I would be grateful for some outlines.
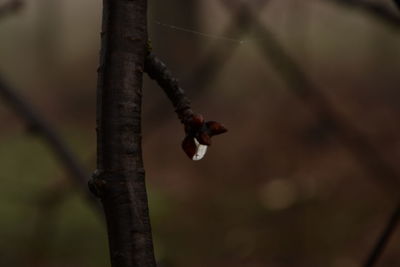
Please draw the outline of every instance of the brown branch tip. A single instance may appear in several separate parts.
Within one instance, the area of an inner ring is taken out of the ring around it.
[[[180,120],[184,125],[185,137],[182,143],[182,148],[189,158],[193,160],[199,160],[203,158],[207,150],[207,147],[211,145],[211,137],[227,132],[227,129],[220,123],[213,121],[205,121],[202,115],[196,114],[192,111],[190,102],[184,91],[179,85],[178,81],[171,73],[163,62],[153,54],[149,53],[145,62],[145,71],[151,79],[155,80],[158,84],[165,92],[172,103]]]

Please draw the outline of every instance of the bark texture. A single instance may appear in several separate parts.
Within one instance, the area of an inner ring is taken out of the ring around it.
[[[133,266],[148,267],[156,266],[154,256],[145,183],[145,175],[142,159],[141,136],[141,113],[142,79],[145,58],[147,54],[147,25],[146,20],[147,0],[103,0],[103,16],[102,43],[98,85],[97,136],[98,140],[97,167],[91,182],[91,188],[102,201],[107,223],[112,267],[129,267]]]
[[[191,119],[193,112],[191,108],[191,102],[187,97],[184,91],[180,86],[178,81],[172,74],[168,69],[166,65],[155,55],[150,53],[147,57],[145,63],[145,71],[151,79],[156,80],[157,82],[164,91],[172,103],[178,116],[178,117],[183,124]]]

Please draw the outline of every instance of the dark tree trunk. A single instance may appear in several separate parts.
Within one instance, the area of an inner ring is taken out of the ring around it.
[[[148,267],[156,266],[154,256],[145,183],[145,176],[142,159],[141,138],[141,111],[142,79],[145,57],[147,53],[147,0],[103,0],[103,16],[102,43],[98,85],[97,136],[98,156],[97,169],[93,176],[91,187],[102,200],[107,223],[112,267],[129,267],[133,266]]]

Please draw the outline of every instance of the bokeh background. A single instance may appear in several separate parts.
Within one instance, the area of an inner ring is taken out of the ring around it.
[[[163,267],[239,266],[300,267],[357,267],[364,261],[396,205],[399,180],[386,178],[400,176],[400,92],[398,86],[400,82],[400,26],[362,8],[344,5],[332,0],[295,0],[245,1],[247,9],[233,1],[199,0],[158,0],[149,2],[149,30],[153,49],[179,79],[193,103],[194,110],[211,119],[223,122],[230,132],[215,139],[204,160],[192,163],[180,148],[184,132],[167,98],[152,80],[145,78],[143,110],[143,147],[151,216],[157,259]],[[54,127],[89,173],[95,169],[95,104],[102,1],[52,0],[26,1],[17,12],[0,16],[0,76],[40,112]],[[107,239],[102,215],[93,209],[41,137],[29,130],[26,123],[10,109],[7,102],[0,101],[0,266],[76,267],[109,266]],[[378,266],[400,266],[400,233],[394,233]],[[400,15],[391,1],[373,1],[395,17]],[[295,92],[304,87],[304,77],[310,82],[314,97]],[[342,132],[358,133],[350,137]],[[339,126],[331,122],[340,119]],[[0,0],[0,7],[8,1]],[[387,175],[387,168],[395,174]]]

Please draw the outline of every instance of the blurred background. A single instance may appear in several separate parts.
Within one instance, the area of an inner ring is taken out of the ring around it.
[[[223,122],[230,132],[215,138],[205,158],[198,162],[189,161],[180,146],[184,132],[166,96],[153,81],[145,78],[143,106],[143,150],[156,256],[162,267],[238,266],[301,267],[357,267],[364,261],[384,227],[397,202],[400,182],[400,123],[400,74],[400,15],[391,1],[289,0],[218,1],[214,0],[150,1],[148,23],[153,51],[165,61],[193,102],[193,109],[207,118]],[[95,169],[96,146],[95,123],[97,68],[100,42],[101,2],[93,0],[26,0],[17,11],[0,13],[0,78],[36,108],[72,151],[88,173]],[[17,114],[2,97],[0,104],[0,266],[86,266],[109,266],[106,231],[102,215],[90,205],[84,195],[39,133]],[[394,234],[377,266],[400,266],[400,232]],[[370,5],[375,5],[385,12],[374,12]],[[0,10],[9,1],[0,0]]]

